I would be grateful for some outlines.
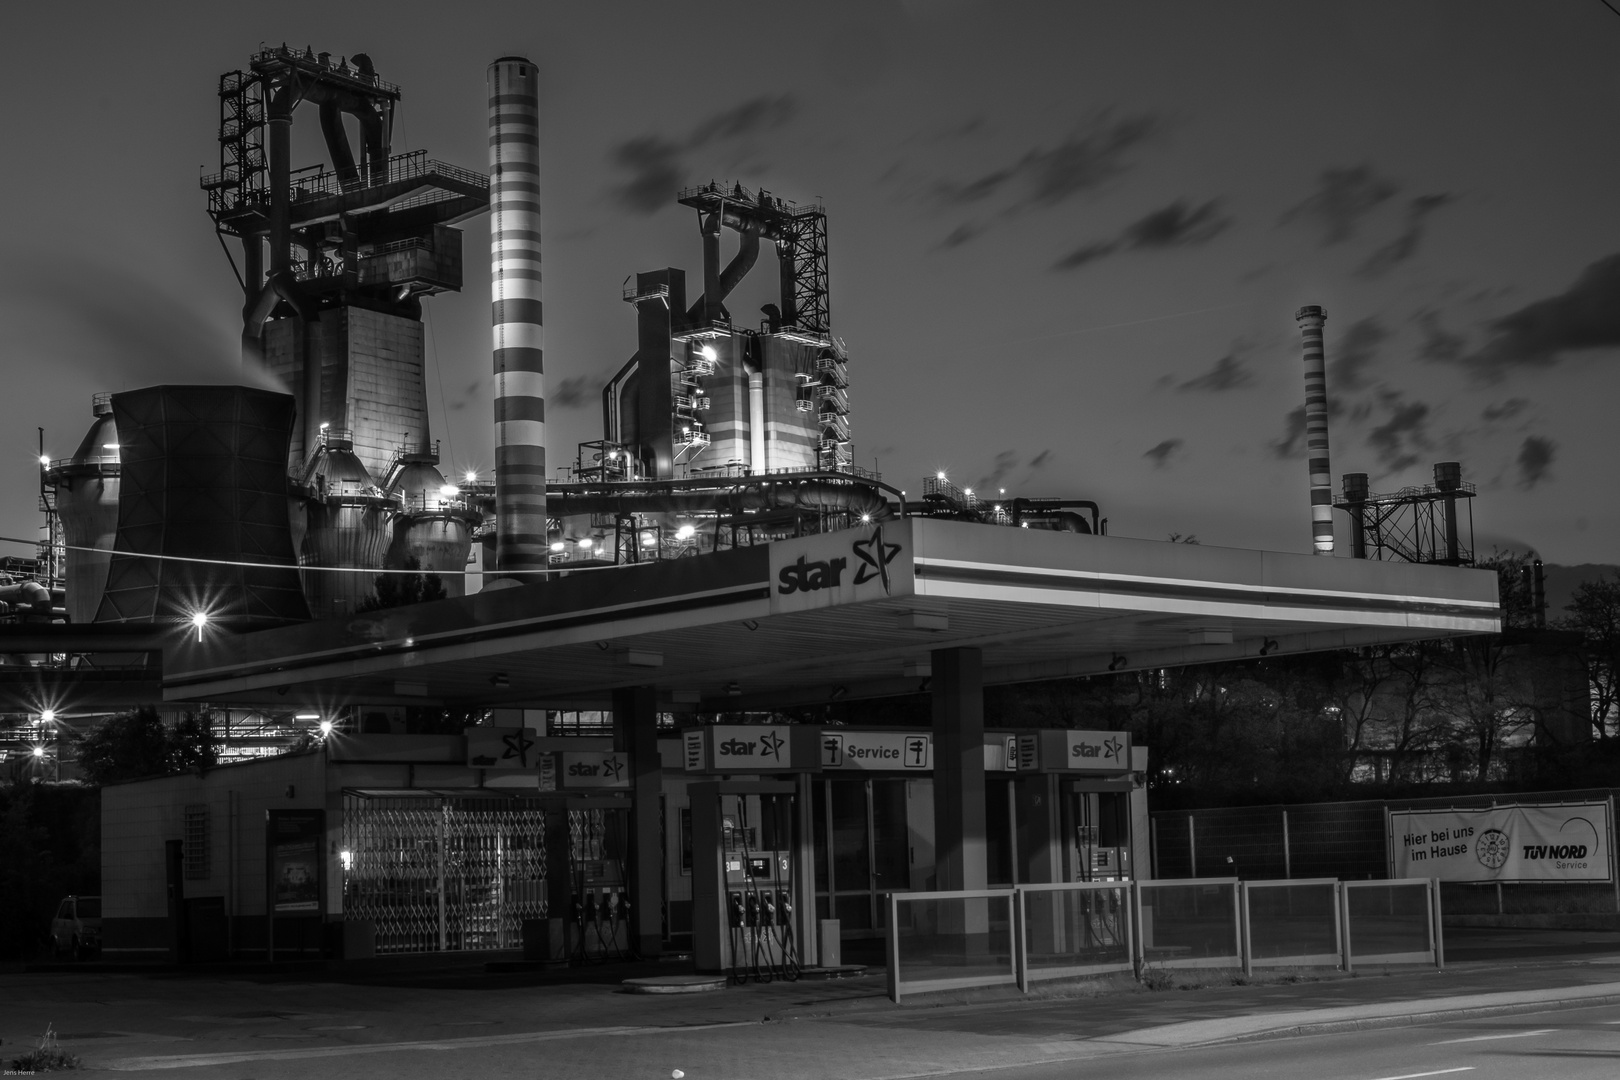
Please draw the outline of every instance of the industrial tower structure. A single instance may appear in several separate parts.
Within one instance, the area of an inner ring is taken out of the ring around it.
[[[591,479],[669,479],[678,475],[749,475],[802,470],[846,471],[852,462],[846,350],[830,331],[826,213],[819,204],[795,205],[764,191],[712,183],[680,192],[677,201],[696,210],[703,247],[703,293],[688,306],[684,271],[670,268],[637,274],[623,297],[637,309],[638,350],[604,389],[604,443],[582,446],[581,463]],[[758,262],[762,240],[772,243],[778,262],[779,300],[763,306],[764,319],[755,330],[734,319],[724,302]],[[735,255],[721,267],[721,238],[726,229],[739,237]]]
[[[306,514],[293,524],[313,613],[342,614],[371,592],[372,580],[364,572],[415,557],[424,569],[455,572],[445,585],[458,593],[472,530],[481,515],[466,502],[454,500],[437,470],[438,453],[429,433],[421,297],[462,287],[462,233],[451,226],[487,210],[490,182],[484,173],[429,159],[423,150],[394,155],[391,140],[401,89],[381,79],[364,53],[349,59],[281,46],[256,53],[246,71],[231,71],[220,78],[220,171],[201,180],[217,231],[242,243],[243,360],[260,362],[290,389],[298,403],[286,464]],[[315,105],[330,163],[293,168],[291,130],[297,108]],[[345,120],[356,121],[361,136],[358,155],[350,140]]]

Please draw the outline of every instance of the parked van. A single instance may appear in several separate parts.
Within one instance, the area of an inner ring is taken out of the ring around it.
[[[97,896],[68,896],[60,904],[51,923],[51,944],[56,956],[69,956],[75,959],[100,952],[101,942],[101,898]]]

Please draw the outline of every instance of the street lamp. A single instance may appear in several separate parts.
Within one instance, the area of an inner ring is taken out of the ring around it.
[[[197,631],[197,638],[198,642],[202,642],[202,634],[203,628],[209,623],[209,617],[205,612],[199,611],[193,614],[190,619],[191,625],[195,627]]]

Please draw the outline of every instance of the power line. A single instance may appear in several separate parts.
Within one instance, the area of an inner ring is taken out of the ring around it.
[[[371,569],[360,567],[326,567],[202,558],[135,552],[112,551],[88,546],[64,544],[65,549],[113,555],[207,565],[272,569],[306,570],[326,572],[347,572],[371,575],[388,574],[460,574],[464,577],[471,574],[486,574],[500,577],[524,575],[542,575],[595,570],[619,569],[626,566],[647,565],[651,563],[627,563],[608,566],[580,566],[555,569],[458,571],[442,570]],[[37,548],[40,541],[0,536],[0,542],[19,544]]]
[[[1620,16],[1620,8],[1616,8],[1609,0],[1598,0],[1601,3],[1617,16]]]

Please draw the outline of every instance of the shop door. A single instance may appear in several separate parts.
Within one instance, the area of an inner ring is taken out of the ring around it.
[[[906,806],[906,778],[827,778],[814,784],[817,905],[818,918],[838,918],[845,938],[874,937],[883,931],[885,908],[881,900],[883,893],[911,890],[911,849]]]

